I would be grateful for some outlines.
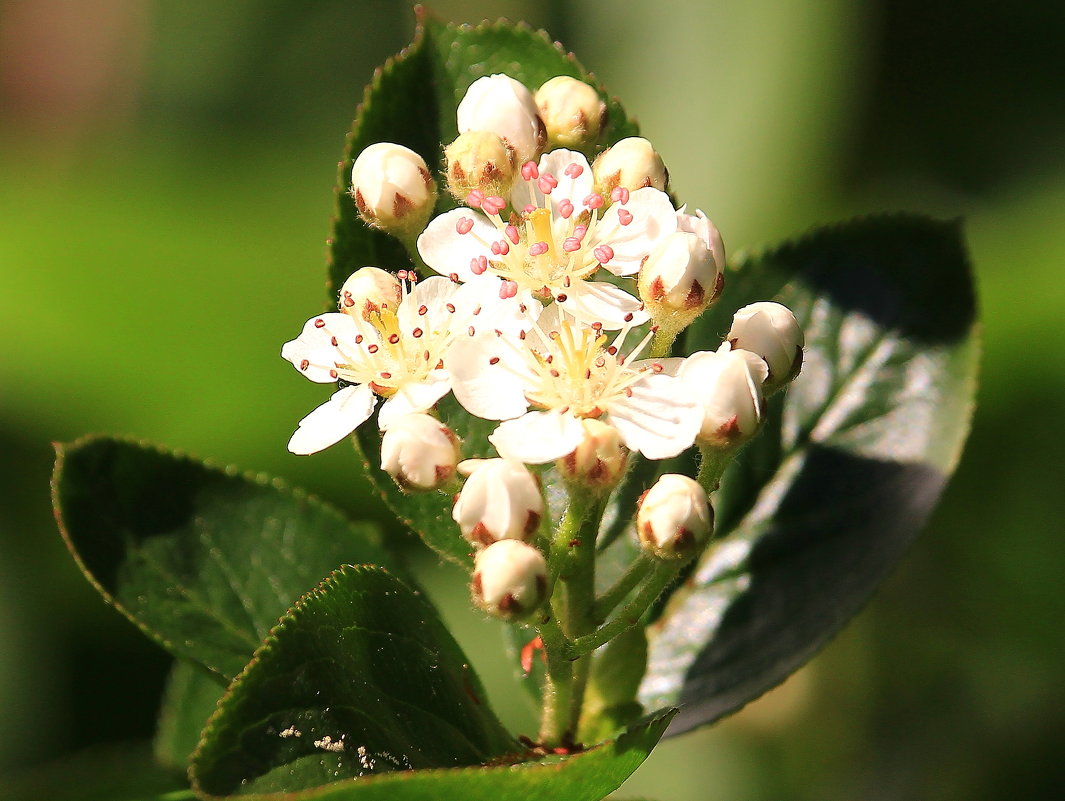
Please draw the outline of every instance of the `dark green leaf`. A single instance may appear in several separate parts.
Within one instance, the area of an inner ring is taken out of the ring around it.
[[[175,771],[163,768],[153,762],[150,750],[146,744],[96,747],[58,761],[47,763],[21,775],[0,776],[0,801],[192,801],[195,797],[189,789],[183,770]]]
[[[203,742],[193,760],[194,785],[213,795],[246,794],[304,790],[342,779],[401,770],[477,765],[521,750],[489,709],[479,680],[429,603],[383,570],[371,567],[347,567],[337,571],[287,614],[230,689],[206,731]]]
[[[138,444],[106,438],[89,438],[59,448],[53,483],[53,500],[62,532],[77,561],[100,592],[143,631],[177,656],[194,661],[226,680],[236,675],[288,606],[342,562],[387,562],[371,527],[352,524],[332,508],[267,478],[252,478]]]
[[[198,744],[202,730],[226,688],[216,676],[191,663],[177,659],[172,667],[165,691],[154,742],[155,759],[162,765],[183,772],[187,767],[188,760]]]
[[[795,243],[743,261],[728,278],[723,306],[688,332],[687,351],[716,349],[735,308],[760,299],[777,299],[794,309],[807,335],[804,370],[783,399],[774,398],[768,427],[739,455],[715,497],[718,541],[689,580],[670,600],[651,645],[648,674],[639,694],[645,705],[684,704],[671,733],[678,733],[721,717],[775,685],[808,659],[859,609],[924,524],[956,462],[968,430],[972,410],[978,352],[974,291],[958,225],[909,216],[869,218],[818,231]]]

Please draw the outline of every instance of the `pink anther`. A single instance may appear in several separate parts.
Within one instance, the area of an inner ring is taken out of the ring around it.
[[[563,251],[571,253],[581,249],[581,240],[576,237],[572,236],[565,239],[563,243]]]
[[[583,205],[592,210],[601,208],[605,202],[603,197],[597,193],[593,193],[584,198]]]
[[[557,187],[558,183],[557,179],[549,173],[545,173],[538,178],[537,183],[538,188],[543,194],[548,195]]]
[[[531,214],[539,208],[533,204],[528,204],[523,207],[523,212],[527,215]]]
[[[574,206],[570,200],[564,198],[558,205],[558,210],[560,214],[564,219],[568,219],[572,214],[574,210]]]
[[[472,208],[481,208],[485,199],[485,196],[483,191],[479,189],[472,189],[467,195],[465,199],[466,205]]]
[[[574,229],[573,236],[583,241],[583,239],[587,232],[587,225],[577,225]]]
[[[474,225],[474,221],[472,218],[462,217],[456,222],[456,230],[459,235],[464,235],[469,233],[472,229]]]
[[[517,293],[518,287],[517,283],[513,281],[504,281],[500,284],[499,295],[500,299],[506,299],[515,297]]]
[[[508,255],[510,247],[508,242],[505,240],[500,240],[494,244],[498,245],[499,250],[498,255]]]
[[[564,175],[575,179],[583,173],[584,169],[580,164],[573,162],[568,165],[564,171]]]
[[[505,229],[505,234],[512,244],[518,244],[519,240],[519,233],[517,227],[513,225],[508,225]]]
[[[600,245],[594,249],[593,254],[599,263],[604,264],[610,261],[614,258],[614,251],[609,245]]]
[[[476,275],[480,275],[487,271],[488,264],[487,259],[483,254],[470,260],[470,270]]]
[[[613,189],[611,193],[611,201],[617,203],[625,204],[629,201],[630,193],[628,188],[622,186],[618,186]]]
[[[537,164],[531,161],[526,161],[521,167],[521,174],[523,179],[527,181],[531,181],[538,178],[538,169]]]
[[[541,241],[532,244],[529,248],[529,254],[532,256],[538,256],[544,254],[550,249],[546,242]]]
[[[618,209],[618,218],[621,225],[625,226],[629,225],[633,221],[633,217],[632,213],[625,209]]]
[[[502,197],[496,196],[489,196],[484,199],[481,207],[484,212],[491,215],[497,214],[505,208],[506,202]]]

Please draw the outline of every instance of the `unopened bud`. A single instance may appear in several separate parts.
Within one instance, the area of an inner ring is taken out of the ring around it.
[[[593,165],[593,171],[597,191],[605,197],[610,196],[615,188],[620,186],[631,191],[648,186],[664,191],[668,182],[668,173],[660,156],[648,140],[640,137],[629,137],[618,142],[597,157]]]
[[[381,468],[386,472],[404,489],[414,491],[435,489],[447,483],[454,475],[460,457],[457,438],[451,430],[429,415],[420,413],[403,415],[388,427],[383,436],[381,447]]]
[[[459,202],[464,202],[471,192],[479,191],[485,196],[508,197],[515,173],[513,149],[496,134],[486,131],[469,131],[459,135],[445,150],[449,191]]]
[[[352,274],[345,282],[339,294],[338,306],[341,311],[350,315],[366,319],[386,308],[396,312],[402,296],[401,284],[395,275],[375,267],[363,267]]]
[[[586,418],[581,420],[584,431],[584,438],[573,452],[556,461],[556,466],[560,473],[568,480],[597,491],[605,491],[613,487],[624,473],[627,461],[628,451],[622,443],[616,428],[596,419]]]
[[[547,131],[549,147],[585,149],[596,141],[605,123],[607,114],[606,106],[595,89],[582,81],[568,76],[558,76],[545,82],[535,93],[535,101]]]
[[[768,374],[762,390],[768,395],[785,385],[797,376],[801,368],[803,356],[804,334],[791,310],[781,304],[773,302],[756,302],[737,311],[727,338],[732,347],[746,350],[755,353],[763,359],[768,367]]]
[[[538,112],[532,93],[520,82],[503,74],[480,77],[469,87],[457,109],[457,126],[460,133],[471,131],[485,131],[493,133],[505,140],[515,152],[518,165],[527,161],[536,161],[546,145],[546,130]]]
[[[397,236],[406,236],[423,229],[433,209],[436,197],[436,186],[424,160],[414,151],[397,144],[383,142],[371,145],[362,151],[353,164],[351,179],[351,193],[361,217],[368,224]]]
[[[721,450],[730,450],[749,440],[758,430],[764,419],[766,408],[761,386],[768,372],[766,363],[755,354],[744,350],[735,350],[726,342],[716,351],[700,351],[684,359],[677,371],[677,376],[692,395],[700,399],[703,405],[703,421],[696,443]]]
[[[683,231],[676,231],[663,238],[648,257],[641,268],[638,280],[639,294],[654,323],[672,332],[684,329],[710,305],[717,295],[722,275],[711,250],[699,235]]]
[[[687,476],[679,474],[665,474],[641,497],[636,518],[636,526],[641,546],[659,558],[668,559],[689,557],[698,551],[708,539],[713,526],[713,515],[708,503],[706,493],[696,481]]]
[[[471,594],[476,604],[490,614],[505,619],[515,619],[527,616],[543,604],[547,596],[547,564],[542,554],[534,547],[518,540],[501,540],[490,545],[477,555],[471,583]]]
[[[538,528],[545,507],[537,478],[520,462],[498,458],[459,463],[459,471],[469,475],[454,505],[452,516],[465,538],[476,545],[486,546],[496,541],[506,539],[525,540],[530,538]]]
[[[696,209],[695,214],[687,214],[683,206],[677,213],[677,230],[695,234],[701,239],[710,251],[720,274],[724,269],[726,261],[725,249],[720,233],[714,224],[710,221],[702,210]],[[718,284],[718,294],[723,283]]]

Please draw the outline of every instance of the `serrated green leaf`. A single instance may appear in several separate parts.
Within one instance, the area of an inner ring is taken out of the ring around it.
[[[193,785],[212,795],[251,794],[305,790],[336,781],[401,770],[477,765],[521,751],[491,711],[477,676],[429,603],[382,569],[371,567],[340,569],[302,600],[277,626],[242,675],[234,682],[207,729],[192,764]]]
[[[156,761],[169,768],[179,771],[185,771],[189,759],[199,742],[201,732],[227,687],[213,674],[208,673],[198,666],[178,659],[172,667],[165,690],[153,746]]]
[[[236,675],[276,621],[296,599],[343,562],[389,562],[371,526],[353,524],[334,509],[277,482],[213,468],[191,459],[134,443],[107,438],[88,438],[59,448],[53,483],[53,501],[61,531],[76,560],[103,596],[147,634],[176,656],[196,662],[225,681]]]
[[[807,335],[803,371],[783,399],[774,397],[767,428],[741,452],[715,497],[718,542],[671,600],[655,630],[640,699],[648,705],[684,704],[671,735],[720,718],[775,685],[808,659],[861,607],[925,522],[956,462],[968,430],[972,410],[978,351],[974,289],[958,225],[902,215],[866,219],[818,231],[799,241],[745,260],[728,276],[723,304],[688,332],[686,351],[717,349],[734,309],[756,300],[775,299],[793,308]]]

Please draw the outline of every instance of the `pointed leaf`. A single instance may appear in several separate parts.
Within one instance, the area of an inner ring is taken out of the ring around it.
[[[139,444],[106,438],[88,438],[59,448],[53,483],[53,500],[61,530],[79,565],[104,597],[146,633],[177,656],[196,662],[226,681],[237,674],[269,630],[294,601],[342,562],[388,562],[371,527],[352,524],[335,510],[274,480],[245,476]]]
[[[715,497],[718,541],[671,600],[656,628],[640,699],[648,705],[684,704],[671,733],[682,732],[725,715],[778,683],[813,655],[864,603],[925,522],[957,460],[971,417],[978,351],[973,285],[958,226],[909,215],[866,219],[818,231],[797,242],[745,260],[727,278],[724,304],[688,332],[687,351],[716,349],[734,308],[772,297],[792,308],[806,332],[805,362],[801,374],[784,398],[773,397],[767,428],[741,452]]]
[[[479,680],[429,603],[380,568],[341,568],[306,597],[284,618],[233,685],[211,721],[192,763],[194,786],[215,795],[292,791],[317,787],[340,778],[352,778],[399,770],[476,765],[521,750],[490,711]]]

